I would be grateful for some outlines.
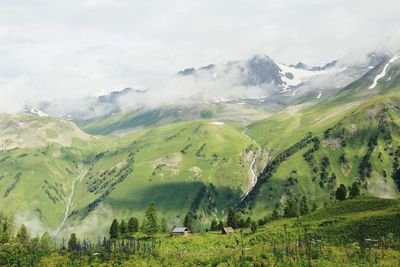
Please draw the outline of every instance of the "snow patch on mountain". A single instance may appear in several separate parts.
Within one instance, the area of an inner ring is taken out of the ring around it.
[[[29,112],[29,113],[37,115],[40,117],[48,117],[48,114],[44,112],[37,108],[34,107],[30,109]]]
[[[377,85],[378,81],[384,77],[385,77],[388,67],[397,60],[400,59],[400,53],[397,53],[387,62],[382,71],[382,72],[377,75],[376,76],[373,82],[369,88],[370,89],[374,89]]]
[[[335,68],[333,68],[322,70],[316,70],[318,71],[301,68],[297,68],[283,64],[277,64],[281,70],[281,78],[283,82],[282,88],[283,92],[286,92],[290,87],[294,87],[299,86],[308,79],[313,77],[316,76],[323,75],[336,72],[341,70],[339,70]]]

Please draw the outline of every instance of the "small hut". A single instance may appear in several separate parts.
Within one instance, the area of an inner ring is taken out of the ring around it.
[[[226,235],[227,234],[234,233],[234,229],[231,227],[223,227],[222,232],[222,234]]]
[[[174,236],[186,236],[190,234],[190,230],[186,227],[176,227],[172,230],[171,235]]]

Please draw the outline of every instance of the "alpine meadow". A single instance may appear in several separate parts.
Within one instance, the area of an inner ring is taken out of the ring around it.
[[[0,4],[0,201],[0,266],[324,266],[399,266],[400,252],[400,34],[399,3],[393,0],[344,2],[339,0],[315,1],[207,1],[196,3],[192,1],[148,2],[118,0],[48,1],[18,2],[6,0]]]

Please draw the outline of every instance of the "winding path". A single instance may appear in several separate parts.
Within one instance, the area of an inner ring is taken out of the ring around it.
[[[75,190],[75,184],[77,181],[85,176],[87,172],[87,169],[85,169],[80,172],[80,173],[72,182],[72,187],[71,192],[68,198],[68,200],[66,204],[66,209],[65,211],[63,220],[59,226],[55,233],[55,237],[58,234],[64,225],[69,215],[70,210],[71,208],[73,195]]]
[[[257,182],[257,175],[255,172],[255,164],[258,157],[260,156],[261,152],[261,147],[255,140],[250,137],[244,132],[243,131],[243,135],[247,138],[251,140],[252,140],[253,144],[257,146],[258,147],[258,151],[254,157],[250,165],[249,169],[252,176],[251,183],[248,190],[242,197],[239,203],[240,204],[246,197],[251,191],[253,189]]]

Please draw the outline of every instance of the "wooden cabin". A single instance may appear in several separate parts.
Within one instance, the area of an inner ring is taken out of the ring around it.
[[[174,236],[186,236],[190,234],[190,230],[186,227],[176,227],[172,230],[171,235]]]
[[[234,229],[231,227],[223,227],[222,232],[222,234],[226,235],[227,234],[234,233]]]

